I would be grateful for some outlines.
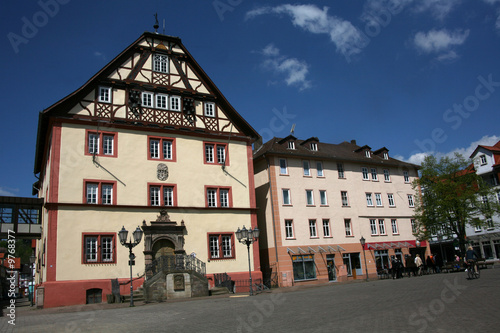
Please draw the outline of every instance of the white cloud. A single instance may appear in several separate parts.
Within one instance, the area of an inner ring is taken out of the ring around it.
[[[497,10],[497,16],[498,14],[496,21],[495,26],[498,31],[500,31],[500,9]]]
[[[271,43],[266,46],[261,52],[265,59],[263,63],[264,68],[269,69],[277,73],[284,74],[285,78],[284,80],[288,86],[298,86],[301,91],[311,87],[311,82],[306,78],[309,71],[309,65],[305,62],[294,58],[290,58],[286,56],[280,56],[280,50]]]
[[[19,196],[14,192],[18,192],[18,189],[13,189],[4,187],[0,187],[0,196]]]
[[[485,2],[489,4],[493,5],[497,3],[500,3],[500,0],[482,0]]]
[[[353,55],[360,53],[366,42],[366,37],[355,27],[348,21],[342,19],[328,14],[329,7],[320,8],[314,5],[296,5],[287,4],[274,7],[261,7],[248,12],[245,19],[249,19],[266,14],[284,14],[290,16],[292,21],[293,25],[299,27],[308,32],[315,34],[327,34],[336,47],[338,52],[345,56],[348,60]]]
[[[436,18],[441,20],[445,18],[448,14],[462,2],[462,0],[419,0],[415,1],[415,5],[414,9],[417,13],[426,12],[430,12],[432,16]]]
[[[411,155],[407,160],[402,155],[395,156],[395,158],[411,163],[419,165],[423,162],[424,158],[429,155],[433,155],[439,159],[446,156],[449,157],[454,157],[455,153],[459,153],[466,158],[469,158],[474,151],[478,145],[491,146],[495,145],[500,140],[500,136],[491,135],[491,136],[485,135],[480,139],[471,143],[467,148],[460,147],[456,148],[449,152],[433,152],[435,151],[427,152],[422,152]]]
[[[450,32],[444,29],[442,30],[432,30],[427,33],[419,32],[415,35],[414,40],[414,45],[421,51],[428,53],[437,53],[449,50],[452,47],[458,45],[462,45],[465,41],[469,35],[469,30],[461,31],[463,30],[455,30],[454,32]]]

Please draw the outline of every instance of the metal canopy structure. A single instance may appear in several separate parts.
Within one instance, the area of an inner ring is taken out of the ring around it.
[[[44,199],[33,198],[0,196],[0,239],[7,239],[9,235],[14,236],[17,238],[27,238],[29,239],[41,237],[41,213],[44,202]]]

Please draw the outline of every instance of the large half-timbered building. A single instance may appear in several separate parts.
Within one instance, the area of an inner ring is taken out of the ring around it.
[[[89,298],[104,302],[112,287],[111,281],[118,279],[124,292],[129,286],[128,249],[120,244],[117,232],[124,226],[130,233],[139,226],[144,232],[144,238],[135,249],[134,288],[143,283],[146,266],[162,255],[183,254],[206,264],[206,275],[209,279],[215,273],[228,273],[234,280],[248,278],[248,259],[245,245],[239,244],[234,233],[240,227],[257,227],[251,144],[258,138],[258,133],[238,114],[187,50],[179,38],[146,32],[77,90],[40,113],[34,171],[39,179],[37,183],[38,196],[44,199],[41,237],[37,249],[38,260],[36,281],[43,306],[48,307],[85,303]],[[254,278],[260,276],[257,242],[250,253]]]

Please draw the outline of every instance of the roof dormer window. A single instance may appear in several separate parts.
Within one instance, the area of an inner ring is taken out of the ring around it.
[[[312,151],[317,151],[318,149],[317,143],[312,142],[310,145],[311,152]]]
[[[288,149],[295,149],[295,142],[293,141],[288,141]]]
[[[483,165],[487,164],[487,162],[486,155],[480,155],[480,164]]]
[[[370,158],[371,157],[370,152],[369,150],[365,150],[365,157]]]
[[[387,152],[384,152],[383,154],[383,158],[386,160],[388,160],[389,157]]]

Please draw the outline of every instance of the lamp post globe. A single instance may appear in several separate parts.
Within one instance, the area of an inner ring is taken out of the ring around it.
[[[136,264],[134,263],[135,256],[133,252],[132,253],[132,248],[139,244],[142,238],[143,232],[139,226],[136,229],[132,234],[133,240],[131,239],[127,243],[128,231],[122,225],[122,229],[118,233],[119,239],[121,244],[129,249],[129,255],[130,277],[130,307],[134,307],[133,296],[133,283],[132,266]]]
[[[253,294],[252,281],[251,267],[250,258],[250,244],[251,244],[257,241],[260,233],[259,229],[256,226],[253,230],[251,227],[247,230],[245,226],[244,225],[242,229],[238,228],[236,232],[235,231],[236,237],[240,243],[245,244],[247,247],[248,258],[249,272],[249,288],[250,296],[254,295]]]

